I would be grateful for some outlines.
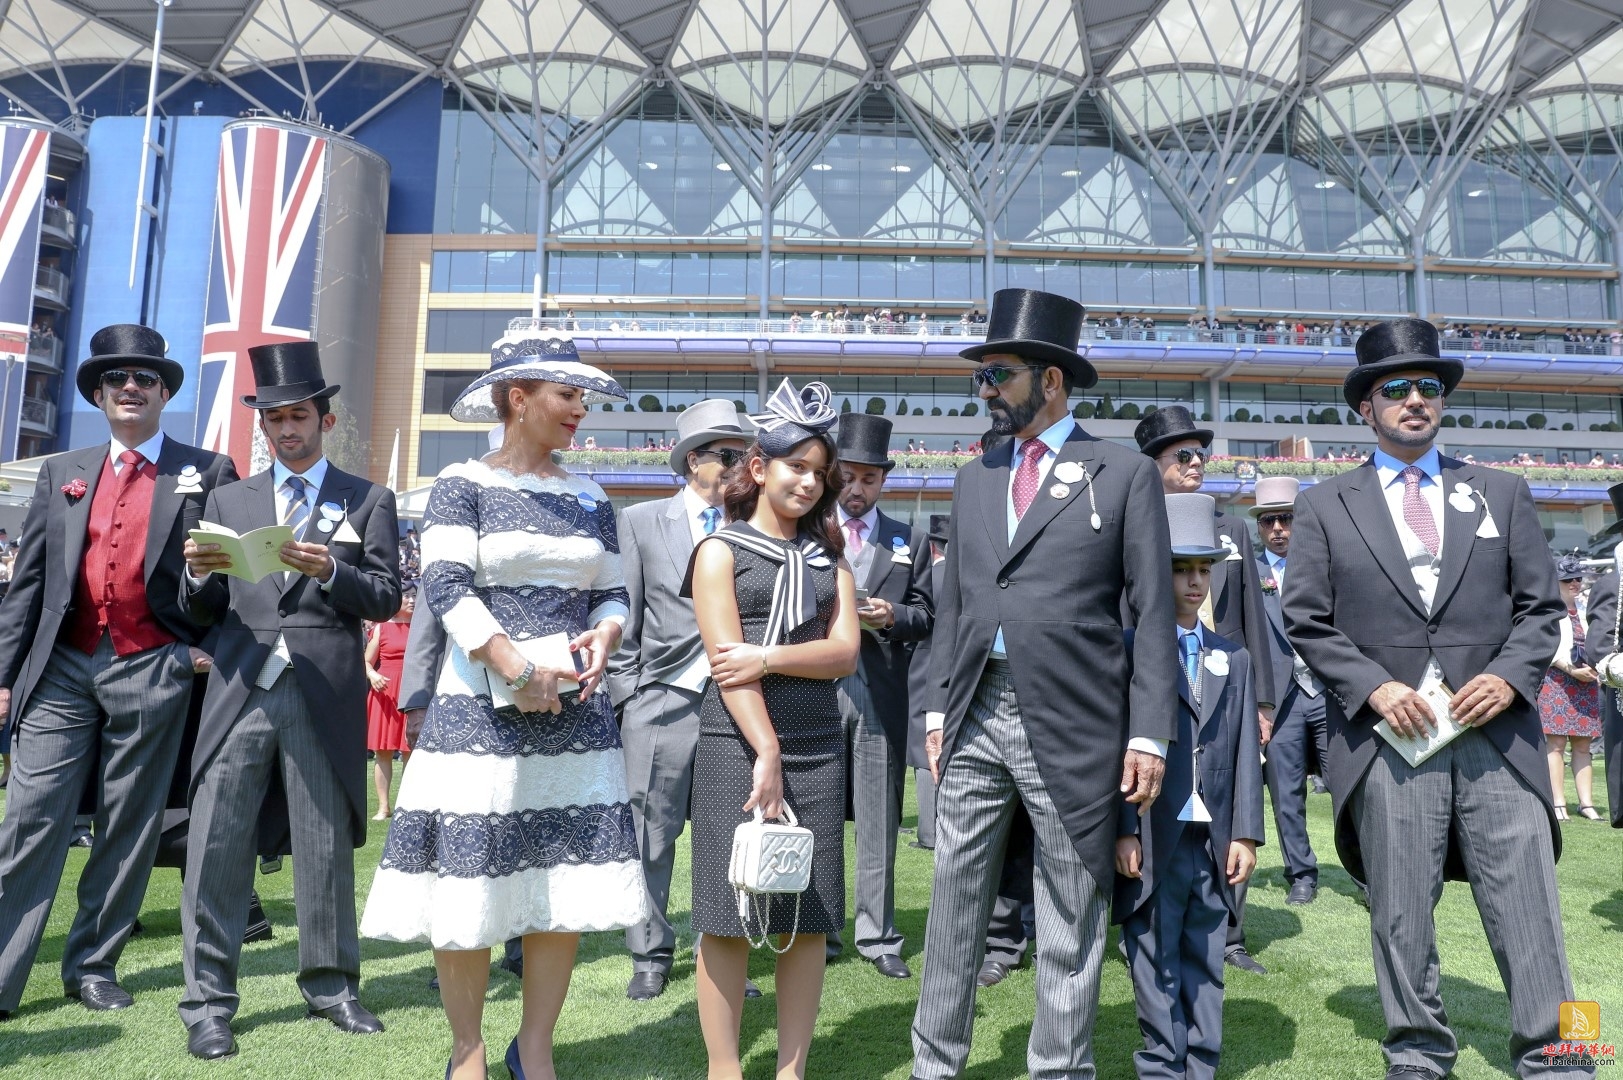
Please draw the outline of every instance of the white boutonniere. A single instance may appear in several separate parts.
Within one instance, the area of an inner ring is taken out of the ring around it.
[[[201,476],[196,466],[192,464],[186,464],[177,476],[176,487],[177,493],[185,494],[202,493]]]
[[[1458,482],[1450,496],[1450,505],[1460,512],[1471,513],[1479,503],[1482,514],[1475,533],[1476,538],[1496,538],[1501,535],[1494,520],[1483,493],[1464,482]]]
[[[1225,677],[1229,674],[1230,666],[1228,653],[1223,651],[1214,651],[1207,654],[1203,662],[1205,669],[1215,677]]]

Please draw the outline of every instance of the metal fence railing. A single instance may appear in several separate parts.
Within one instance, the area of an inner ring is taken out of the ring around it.
[[[763,320],[731,317],[687,318],[582,316],[513,319],[509,330],[552,330],[601,336],[624,335],[812,335],[971,339],[985,338],[986,324],[946,318],[881,319],[789,317]],[[1351,350],[1360,335],[1355,328],[1308,329],[1171,326],[1121,326],[1085,324],[1081,343],[1100,342],[1185,343]],[[1478,353],[1623,356],[1623,331],[1609,332],[1595,339],[1571,341],[1551,336],[1499,338],[1478,334],[1444,336],[1442,346],[1445,351]]]

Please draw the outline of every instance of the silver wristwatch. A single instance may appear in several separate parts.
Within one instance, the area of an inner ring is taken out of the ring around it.
[[[522,672],[515,678],[507,683],[509,688],[515,690],[519,690],[525,687],[534,675],[536,668],[534,662],[527,662]]]

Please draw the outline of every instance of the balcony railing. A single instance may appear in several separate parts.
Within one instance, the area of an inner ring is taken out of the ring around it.
[[[40,266],[36,268],[35,294],[38,298],[65,308],[67,305],[71,289],[71,279],[59,270],[51,267]]]
[[[45,369],[55,373],[60,373],[62,369],[63,347],[62,340],[53,334],[48,336],[31,332],[27,352],[29,363],[39,369]]]
[[[24,426],[32,427],[38,432],[46,434],[55,434],[57,409],[55,403],[35,398],[24,398],[20,406],[20,418]]]
[[[76,246],[76,217],[69,211],[59,206],[47,206],[43,208],[41,221],[44,240],[48,243],[55,241],[56,246]]]
[[[942,318],[906,320],[795,317],[762,320],[737,318],[619,318],[594,316],[572,317],[521,318],[510,321],[510,331],[546,329],[599,336],[741,335],[806,335],[902,337],[976,340],[985,338],[987,324]],[[1094,342],[1190,343],[1351,350],[1362,330],[1349,327],[1299,331],[1289,328],[1205,328],[1185,326],[1120,326],[1089,324],[1082,329],[1082,345]],[[1605,331],[1592,341],[1569,341],[1557,336],[1498,338],[1477,334],[1442,337],[1443,351],[1468,353],[1582,355],[1623,357],[1623,331]]]

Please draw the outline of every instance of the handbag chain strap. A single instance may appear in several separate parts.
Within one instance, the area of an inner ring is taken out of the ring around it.
[[[761,894],[748,893],[742,889],[737,889],[740,901],[740,924],[747,942],[753,948],[768,948],[776,954],[781,955],[789,951],[793,946],[798,933],[798,924],[801,902],[801,894],[795,893],[795,910],[791,933],[787,944],[781,949],[771,943],[768,931],[771,895],[766,894],[766,912],[761,911]],[[745,917],[747,907],[752,911],[761,928],[759,941],[756,940]]]

